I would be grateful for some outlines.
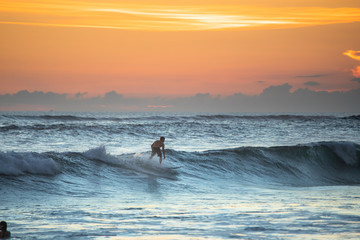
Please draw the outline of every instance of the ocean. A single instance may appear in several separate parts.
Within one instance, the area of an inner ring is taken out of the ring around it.
[[[5,220],[13,239],[360,239],[360,115],[355,114],[245,113],[161,113],[157,112],[117,113],[30,112],[1,112],[0,117],[0,221]],[[164,135],[166,156],[161,165],[157,156],[149,161],[151,143],[158,139]]]

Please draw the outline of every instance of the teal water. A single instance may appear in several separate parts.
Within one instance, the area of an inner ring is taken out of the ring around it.
[[[360,121],[358,115],[344,114],[340,115],[246,114],[125,113],[3,113],[0,118],[0,173],[1,219],[6,221],[14,239],[359,239],[360,213]],[[156,158],[148,161],[151,143],[162,135],[166,137],[166,158],[161,166]]]

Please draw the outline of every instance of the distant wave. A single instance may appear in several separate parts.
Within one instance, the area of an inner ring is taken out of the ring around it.
[[[121,122],[134,124],[137,123],[141,126],[143,126],[145,122],[152,120],[158,122],[177,122],[190,121],[199,122],[216,120],[223,121],[239,120],[264,121],[307,121],[337,120],[342,121],[355,121],[360,120],[360,115],[355,115],[344,117],[340,117],[321,115],[293,115],[289,114],[277,115],[268,115],[264,114],[258,115],[248,115],[214,114],[208,115],[204,114],[194,115],[182,115],[158,116],[154,115],[146,116],[121,116],[117,117],[111,116],[99,116],[94,117],[90,115],[68,115],[38,115],[29,113],[29,115],[25,114],[21,115],[13,114],[4,114],[0,116],[3,120],[3,122],[0,126],[0,132],[28,130],[58,130],[85,129],[94,122],[99,123],[103,121],[108,122],[122,123]]]
[[[51,120],[70,121],[88,121],[97,120],[97,118],[89,117],[84,117],[72,115],[30,115],[32,114],[26,115],[19,115],[15,114],[11,115],[9,114],[5,114],[1,116],[4,118],[14,119],[18,119],[41,120]]]
[[[336,118],[335,116],[325,115],[308,115],[288,114],[268,114],[270,115],[264,114],[258,115],[254,114],[248,115],[224,115],[220,114],[222,115],[198,115],[198,118],[205,119],[245,119],[262,120],[266,119],[271,120],[306,120],[327,119],[332,119]]]
[[[0,132],[14,131],[27,130],[37,131],[48,130],[60,130],[58,131],[66,130],[83,128],[85,126],[81,125],[71,125],[63,123],[59,123],[61,124],[42,124],[24,125],[26,126],[12,124],[7,126],[4,126],[0,127]]]
[[[343,119],[357,120],[360,120],[360,115],[351,115],[353,116],[343,117]]]
[[[246,147],[198,152],[190,152],[167,150],[167,157],[163,164],[159,165],[157,160],[148,160],[149,152],[143,153],[124,154],[116,156],[106,152],[105,146],[94,148],[82,153],[71,152],[61,153],[50,152],[46,153],[38,153],[0,152],[0,175],[9,176],[34,175],[55,175],[59,174],[89,176],[93,175],[99,164],[104,164],[110,169],[114,168],[139,174],[144,174],[176,180],[179,174],[183,174],[193,178],[201,179],[216,184],[217,179],[229,179],[236,181],[262,185],[271,184],[279,184],[295,186],[342,185],[360,185],[360,145],[350,142],[318,142],[303,145],[268,147]],[[179,170],[173,167],[180,167]]]
[[[331,115],[312,115],[290,114],[224,114],[214,114],[184,115],[174,115],[168,116],[164,115],[160,116],[136,116],[132,117],[126,116],[112,117],[114,116],[97,117],[77,115],[62,114],[56,115],[52,115],[46,114],[42,115],[36,114],[32,115],[32,114],[21,115],[15,114],[4,114],[0,116],[3,118],[25,120],[27,119],[32,120],[71,121],[122,121],[145,120],[150,120],[165,121],[174,120],[172,121],[181,120],[221,120],[242,119],[265,120],[263,119],[276,120],[306,120],[337,119],[360,120],[360,115],[354,115],[342,117],[338,117]]]

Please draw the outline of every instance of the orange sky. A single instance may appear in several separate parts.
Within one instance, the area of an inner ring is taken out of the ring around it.
[[[244,1],[240,0],[160,1],[71,0],[43,1],[0,0],[0,31],[2,36],[0,41],[0,94],[13,93],[23,89],[64,93],[88,92],[90,96],[114,90],[125,95],[134,96],[178,96],[205,93],[227,95],[239,92],[247,94],[259,94],[265,87],[288,83],[296,88],[305,87],[305,82],[317,82],[308,87],[314,90],[347,90],[360,87],[357,81],[352,81],[358,72],[358,50],[360,50],[360,1],[310,0],[262,0]]]

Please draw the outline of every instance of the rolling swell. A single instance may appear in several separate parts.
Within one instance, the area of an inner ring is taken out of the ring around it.
[[[145,176],[151,175],[157,177],[175,180],[182,180],[190,178],[215,184],[221,180],[230,180],[238,184],[247,183],[259,185],[277,184],[293,186],[349,185],[360,185],[360,145],[350,142],[319,142],[302,145],[269,147],[243,147],[230,149],[212,150],[200,152],[191,152],[167,150],[167,157],[162,166],[158,165],[157,160],[148,161],[148,152],[133,154],[124,154],[116,156],[106,152],[106,148],[103,146],[91,149],[82,153],[73,152],[61,153],[51,152],[45,153],[23,152],[0,152],[0,176],[24,176],[48,175],[52,176],[63,175],[85,178],[111,178],[112,174],[99,174],[99,167],[118,176],[118,175]],[[181,168],[174,170],[173,166]]]
[[[355,185],[360,184],[360,145],[349,142],[320,142],[303,145],[268,147],[243,147],[232,149],[225,149],[191,153],[187,152],[179,152],[173,151],[167,155],[175,155],[174,158],[192,175],[211,181],[215,179],[225,179],[242,183],[249,183],[258,185],[277,184],[296,186],[346,185]]]
[[[203,168],[202,172],[211,177],[216,175],[222,178],[226,177],[233,180],[237,179],[243,182],[262,184],[272,183],[296,186],[340,185],[353,185],[360,184],[360,145],[349,142],[321,142],[303,145],[268,147],[244,147],[232,149],[227,149],[193,153],[184,153],[178,158],[188,163],[197,165],[199,168]]]

